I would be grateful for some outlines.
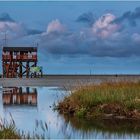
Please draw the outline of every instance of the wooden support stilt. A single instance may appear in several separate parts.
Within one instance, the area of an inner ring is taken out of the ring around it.
[[[19,65],[19,74],[20,76],[18,77],[22,78],[22,62],[20,60]]]
[[[28,79],[29,75],[29,62],[27,62],[26,65],[26,76]]]

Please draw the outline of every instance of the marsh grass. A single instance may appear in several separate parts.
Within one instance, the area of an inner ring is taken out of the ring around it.
[[[73,91],[70,95],[71,96],[66,97],[63,101],[59,103],[58,108],[59,109],[61,113],[67,113],[77,115],[81,117],[88,116],[93,116],[97,117],[102,115],[103,113],[120,115],[129,116],[134,115],[134,113],[140,118],[140,113],[139,115],[140,109],[140,82],[118,82],[114,83],[102,83],[98,85],[91,85],[83,86],[79,87]],[[131,114],[133,110],[133,114]]]
[[[17,139],[21,138],[19,133],[15,126],[15,124],[13,120],[12,120],[9,122],[4,119],[3,121],[1,118],[0,123],[0,139]]]
[[[39,134],[36,132],[31,133],[22,131],[17,128],[15,124],[15,122],[12,117],[12,115],[9,121],[8,121],[5,119],[0,118],[0,139],[44,139],[49,139],[49,136],[46,136],[46,138],[45,137],[45,132],[49,131],[48,130],[48,126],[47,123],[42,124],[44,123],[41,121],[35,121],[39,124],[36,124],[39,126],[36,126],[36,129],[40,128],[42,129],[44,133],[40,134],[39,132]]]
[[[118,103],[125,106],[126,108],[131,109],[140,109],[140,83],[103,83],[100,85],[91,85],[82,87],[71,94],[70,99],[73,100],[80,102],[78,103],[85,107],[90,107],[95,106],[100,104],[111,103]]]

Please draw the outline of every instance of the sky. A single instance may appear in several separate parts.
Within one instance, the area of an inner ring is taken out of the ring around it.
[[[9,1],[4,2],[0,1],[0,52],[4,43],[4,36],[6,31],[7,37],[7,46],[16,46],[20,47],[25,46],[30,46],[32,47],[38,45],[38,65],[43,67],[43,72],[46,74],[140,74],[140,2],[126,1],[123,2],[119,1],[104,1],[100,2],[94,1],[68,1],[52,1],[25,1],[21,2],[17,1]],[[0,67],[1,70],[1,64]]]

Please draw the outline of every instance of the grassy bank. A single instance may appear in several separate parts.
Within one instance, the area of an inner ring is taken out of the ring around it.
[[[140,119],[140,82],[135,83],[129,82],[121,82],[119,83],[103,83],[99,85],[95,85],[83,86],[73,91],[71,94],[58,104],[58,111],[59,109],[60,113],[74,115],[74,116],[83,117],[88,118],[86,119],[98,118],[109,119],[107,118],[127,119]]]

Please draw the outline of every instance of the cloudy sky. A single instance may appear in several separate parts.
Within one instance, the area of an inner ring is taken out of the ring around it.
[[[43,66],[44,73],[53,74],[122,74],[140,74],[140,2],[112,2],[114,1],[106,2],[73,2],[75,1],[67,2],[37,2],[0,2],[0,43],[1,49],[4,44],[4,37],[5,31],[7,34],[7,46],[34,46],[38,43],[38,54],[39,60],[38,65]]]

